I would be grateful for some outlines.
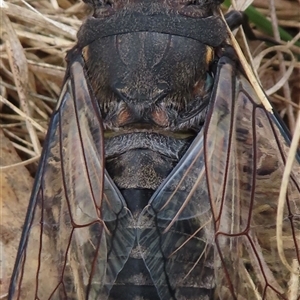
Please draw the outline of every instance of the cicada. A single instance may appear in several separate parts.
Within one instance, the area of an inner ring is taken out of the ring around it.
[[[95,299],[126,300],[273,299],[299,299],[299,287],[291,289],[293,278],[299,279],[300,247],[300,158],[296,157],[291,171],[285,202],[282,229],[284,243],[282,249],[277,248],[276,232],[277,201],[290,143],[288,135],[278,117],[265,109],[245,75],[233,50],[228,43],[225,23],[219,14],[220,0],[157,0],[153,1],[131,0],[84,0],[93,8],[94,14],[86,20],[78,32],[78,42],[67,56],[68,66],[62,91],[52,117],[29,205],[9,290],[9,299]]]

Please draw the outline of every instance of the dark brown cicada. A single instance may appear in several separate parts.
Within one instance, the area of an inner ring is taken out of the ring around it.
[[[300,245],[300,158],[296,157],[289,179],[282,225],[284,243],[282,249],[277,248],[276,227],[277,200],[290,142],[285,130],[277,117],[262,106],[257,95],[244,75],[233,50],[226,42],[227,34],[225,25],[218,13],[220,2],[215,0],[158,0],[154,1],[130,0],[85,0],[94,8],[94,15],[85,21],[78,33],[78,44],[67,54],[68,67],[60,98],[52,118],[30,201],[9,292],[9,299],[109,299],[128,300],[269,299],[299,299],[300,287],[292,288],[291,280],[299,279]]]

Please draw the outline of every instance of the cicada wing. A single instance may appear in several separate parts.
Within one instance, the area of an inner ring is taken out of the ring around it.
[[[292,275],[280,258],[276,240],[276,225],[277,203],[289,145],[282,128],[274,115],[266,111],[260,103],[255,92],[246,79],[235,70],[233,62],[224,56],[219,62],[217,80],[213,92],[214,103],[210,110],[205,129],[205,158],[208,188],[216,231],[215,237],[216,247],[216,262],[222,262],[222,266],[218,263],[216,270],[217,286],[220,299],[258,299],[289,299],[289,281]],[[300,264],[300,167],[299,160],[295,159],[289,181],[288,191],[285,203],[283,221],[283,251],[290,265]],[[299,297],[300,293],[299,287],[296,292]],[[295,268],[296,276],[300,269]]]
[[[134,245],[136,237],[136,225],[130,210],[129,210],[123,197],[113,181],[105,170],[104,200],[102,205],[103,219],[108,230],[106,234],[107,260],[105,281],[103,282],[104,286],[104,293],[95,292],[95,298],[88,298],[91,299],[106,299],[119,273],[128,259]]]
[[[31,197],[9,291],[9,299],[106,299],[113,282],[127,259],[133,244],[135,236],[131,229],[127,230],[127,225],[131,223],[131,215],[125,207],[125,202],[104,170],[103,130],[98,106],[90,92],[84,69],[84,63],[81,55],[77,55],[71,64],[69,76],[64,85],[58,105],[53,115],[49,129],[47,139]],[[125,234],[119,233],[125,229]]]
[[[186,153],[175,168],[150,200],[149,204],[140,215],[137,232],[138,242],[145,262],[155,285],[162,300],[171,299],[199,299],[212,293],[214,286],[213,253],[213,244],[214,231],[205,177],[203,147],[203,132],[200,132]],[[195,296],[195,288],[199,289]]]

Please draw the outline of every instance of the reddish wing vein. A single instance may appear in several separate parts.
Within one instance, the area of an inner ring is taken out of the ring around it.
[[[58,106],[54,114],[49,128],[48,141],[44,151],[29,207],[24,231],[18,256],[22,259],[16,262],[15,272],[10,289],[12,299],[84,299],[88,297],[95,298],[102,294],[102,299],[106,298],[112,285],[127,259],[133,245],[135,235],[132,229],[126,230],[132,218],[126,207],[123,199],[104,169],[103,133],[99,111],[96,103],[90,95],[81,57],[77,57],[70,67],[70,77],[66,82],[62,91]],[[27,243],[26,247],[22,247],[23,242]]]
[[[256,95],[249,83],[242,75],[234,76],[233,64],[224,57],[220,62],[219,80],[215,92],[215,100],[205,132],[206,140],[205,149],[209,193],[212,204],[216,230],[216,244],[222,263],[216,272],[220,298],[225,300],[228,294],[237,299],[256,299],[258,294],[263,299],[288,299],[290,273],[284,266],[279,257],[276,240],[276,212],[281,180],[289,147],[284,137],[279,124],[273,115],[266,112],[259,103]],[[300,166],[299,161],[295,160],[290,179],[284,214],[284,222],[283,226],[285,254],[291,265],[295,260],[299,265],[300,233]],[[300,289],[296,293],[300,294]]]

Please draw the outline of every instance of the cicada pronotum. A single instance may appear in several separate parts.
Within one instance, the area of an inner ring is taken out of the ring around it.
[[[243,299],[288,299],[291,273],[297,274],[297,267],[291,271],[281,259],[276,241],[276,206],[290,142],[286,131],[278,118],[264,108],[252,86],[246,78],[233,50],[228,44],[226,27],[218,12],[220,0],[158,0],[154,1],[113,0],[85,0],[94,10],[93,16],[88,18],[79,30],[77,44],[67,55],[68,66],[62,91],[52,118],[30,201],[9,292],[9,299],[116,299],[120,300]],[[284,254],[290,265],[300,263],[300,159],[297,155],[291,171],[283,216]]]

